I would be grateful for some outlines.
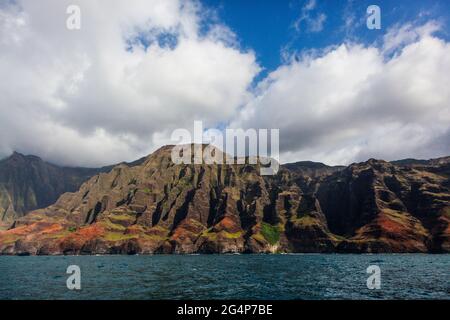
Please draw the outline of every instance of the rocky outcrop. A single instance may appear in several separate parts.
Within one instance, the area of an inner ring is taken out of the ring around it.
[[[444,159],[412,165],[399,165],[374,159],[347,167],[330,167],[315,163],[300,163],[283,166],[276,176],[260,176],[259,165],[241,164],[237,165],[175,164],[171,161],[171,146],[165,146],[135,165],[120,164],[106,173],[95,175],[83,184],[77,192],[63,194],[52,206],[37,210],[15,220],[13,227],[0,233],[0,253],[5,254],[138,254],[165,253],[223,253],[326,252],[450,252],[450,204],[449,161]]]

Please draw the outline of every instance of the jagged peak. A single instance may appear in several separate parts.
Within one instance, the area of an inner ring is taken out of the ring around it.
[[[13,153],[7,158],[3,160],[6,161],[41,161],[43,160],[39,157],[34,155],[25,155],[17,151],[13,151]]]
[[[369,158],[368,160],[359,162],[355,162],[349,165],[349,167],[352,166],[365,166],[369,165],[384,164],[390,164],[390,162],[385,161],[385,160],[373,158]]]
[[[345,169],[350,171],[351,172],[357,172],[364,171],[368,169],[375,171],[383,172],[388,170],[388,171],[392,170],[395,166],[391,163],[384,160],[372,158],[371,158],[366,161],[351,164]]]
[[[211,147],[215,151],[213,152],[218,152],[224,157],[226,156],[225,152],[219,148],[213,145],[204,143],[203,144],[197,143],[186,143],[188,144],[172,145],[166,145],[159,148],[155,151],[146,157],[145,163],[147,163],[153,159],[158,158],[166,158],[171,161],[172,153],[173,148],[176,147],[184,148],[189,147],[191,148],[191,153],[192,161],[194,161],[195,151],[195,147],[200,147],[201,145],[203,152],[207,146]]]
[[[389,164],[389,162],[385,161],[385,160],[373,158],[369,158],[365,163],[372,164]]]
[[[9,159],[15,159],[23,158],[27,157],[23,154],[19,152],[15,151],[13,151],[13,153],[8,157],[6,158]]]

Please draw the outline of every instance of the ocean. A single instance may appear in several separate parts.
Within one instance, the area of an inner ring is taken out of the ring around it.
[[[130,256],[0,256],[0,299],[181,299],[397,299],[450,299],[450,255],[408,254],[379,254],[375,255],[331,254],[307,254],[255,255],[166,255]],[[69,290],[66,283],[71,274],[65,273],[70,265],[79,266],[81,290]],[[373,274],[366,271],[369,266],[378,266],[380,271],[380,289],[368,289],[367,280]]]

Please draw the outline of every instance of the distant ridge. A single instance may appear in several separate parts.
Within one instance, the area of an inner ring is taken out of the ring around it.
[[[95,175],[102,172],[108,172],[116,165],[112,165],[99,168],[65,167],[55,165],[44,161],[39,157],[32,155],[24,155],[18,152],[13,152],[10,156],[0,161],[0,227],[6,227],[16,219],[26,214],[30,211],[48,206],[54,203],[63,193],[76,191],[86,180]],[[128,164],[132,166],[141,164],[145,157]]]

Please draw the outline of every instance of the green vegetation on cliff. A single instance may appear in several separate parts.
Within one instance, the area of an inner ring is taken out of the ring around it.
[[[261,224],[261,233],[266,241],[270,243],[271,245],[275,245],[279,241],[280,237],[280,226],[278,225],[273,225],[263,222]]]

